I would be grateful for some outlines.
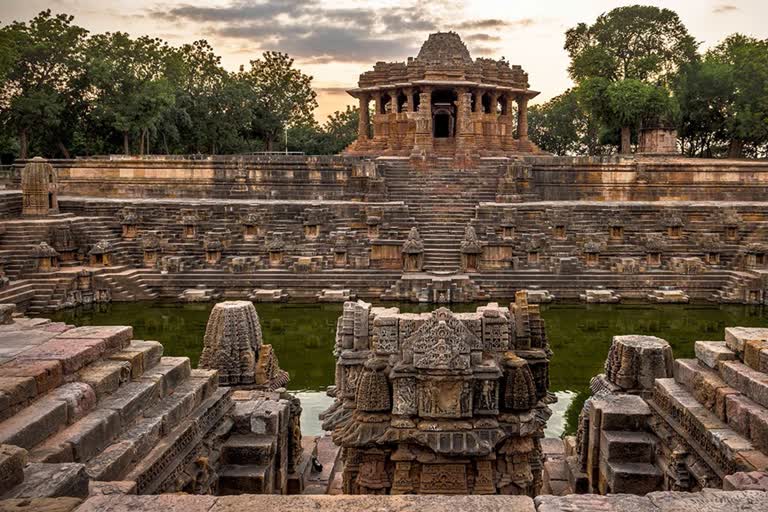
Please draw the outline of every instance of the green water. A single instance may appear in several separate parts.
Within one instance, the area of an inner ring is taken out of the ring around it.
[[[557,305],[542,307],[550,342],[554,355],[551,362],[551,389],[558,397],[546,433],[555,436],[575,431],[576,416],[587,393],[590,378],[601,371],[613,334],[642,334],[660,336],[671,343],[676,358],[693,357],[693,342],[697,340],[722,340],[725,326],[768,326],[768,310],[757,306],[713,305]],[[321,430],[316,415],[331,403],[324,390],[334,379],[334,360],[332,352],[336,322],[341,313],[341,304],[256,304],[266,342],[274,347],[281,366],[291,374],[290,389],[299,392],[304,411],[302,418],[303,431],[308,434],[317,434]],[[133,325],[135,339],[157,340],[163,343],[165,355],[189,357],[195,366],[201,350],[203,334],[212,304],[139,303],[114,303],[90,309],[65,310],[51,315],[52,319],[78,325]],[[410,312],[429,311],[434,307],[400,304],[401,310]],[[475,305],[460,305],[452,307],[456,311],[474,311]]]

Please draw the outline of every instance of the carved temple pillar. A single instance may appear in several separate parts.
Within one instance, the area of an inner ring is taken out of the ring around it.
[[[468,92],[465,88],[457,88],[457,111],[456,134],[456,155],[470,157],[469,153],[474,144],[474,126],[471,109],[472,94]]]
[[[502,146],[506,149],[515,149],[515,129],[513,111],[514,113],[514,98],[508,95],[505,97],[506,125],[506,130],[502,142]]]
[[[528,117],[527,110],[528,98],[524,96],[519,96],[517,100],[518,106],[517,130],[519,143],[519,151],[529,151],[528,130]]]
[[[366,94],[362,94],[359,98],[359,111],[358,134],[358,140],[362,142],[369,140],[369,107],[370,95]]]
[[[419,110],[415,113],[416,127],[412,156],[424,156],[433,152],[433,136],[432,117],[431,100],[432,92],[431,88],[424,88],[419,95]]]
[[[498,107],[499,93],[496,91],[490,91],[490,145],[492,149],[499,149],[501,146],[501,132],[499,124],[500,118],[498,111]]]

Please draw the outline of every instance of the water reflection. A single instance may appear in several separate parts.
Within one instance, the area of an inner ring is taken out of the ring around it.
[[[693,341],[722,339],[725,326],[768,326],[768,318],[763,307],[730,305],[557,305],[542,307],[549,339],[554,353],[551,363],[551,389],[559,398],[547,428],[547,436],[574,432],[581,405],[588,395],[589,378],[601,371],[613,334],[642,334],[659,336],[669,341],[677,358],[693,357]],[[324,409],[331,400],[325,395],[325,388],[333,382],[334,370],[333,346],[336,321],[342,309],[340,304],[255,304],[262,324],[265,342],[273,345],[282,367],[290,373],[292,390],[299,391],[303,409],[302,423],[305,434],[319,434],[320,428],[317,413]],[[97,325],[120,324],[134,326],[134,338],[156,340],[163,343],[166,355],[189,357],[196,366],[202,347],[202,338],[212,304],[132,303],[115,303],[88,310],[83,309],[65,310],[50,316],[55,319],[78,325]],[[430,311],[435,307],[427,305],[400,304],[401,310],[409,312]],[[452,307],[454,311],[474,311],[476,304],[465,304]]]

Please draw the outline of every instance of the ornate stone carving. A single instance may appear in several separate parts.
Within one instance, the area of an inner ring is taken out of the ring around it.
[[[475,313],[454,313],[444,308],[421,314],[402,314],[393,308],[377,308],[361,302],[345,304],[337,329],[337,366],[334,404],[323,416],[325,428],[333,430],[333,441],[342,447],[344,460],[343,489],[349,493],[464,493],[479,494],[512,493],[535,495],[541,484],[541,454],[534,437],[540,435],[550,412],[546,405],[549,353],[543,326],[536,307],[527,305],[524,293],[518,296],[512,310],[492,304],[478,308]],[[517,321],[526,323],[518,331]]]
[[[244,301],[230,301],[216,304],[210,314],[204,338],[204,347],[200,358],[199,367],[217,370],[219,374],[219,381],[221,385],[255,384],[256,359],[262,345],[262,334],[258,315],[252,303]]]

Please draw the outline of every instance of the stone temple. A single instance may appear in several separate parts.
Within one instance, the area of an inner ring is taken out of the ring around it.
[[[594,376],[573,437],[546,438],[547,420],[558,405],[550,388],[550,365],[567,336],[543,322],[540,302],[766,304],[768,280],[768,162],[748,159],[686,159],[676,154],[672,130],[643,129],[636,154],[593,157],[554,157],[539,150],[527,138],[527,104],[535,96],[522,69],[503,60],[473,59],[457,33],[431,34],[416,57],[400,63],[377,63],[350,92],[362,106],[358,138],[340,155],[177,155],[134,157],[111,155],[62,160],[22,160],[0,178],[0,380],[0,511],[228,511],[252,510],[587,511],[768,511],[768,329],[728,325],[710,341],[684,339],[695,357],[677,359],[665,338],[616,331],[601,374]],[[340,303],[335,339],[326,341],[336,359],[335,375],[328,375],[330,407],[322,413],[323,436],[302,435],[302,408],[265,332],[254,302]],[[130,326],[74,326],[44,318],[56,310],[155,300],[215,303],[199,341],[197,369],[187,357],[166,356],[161,342],[142,339]],[[419,313],[410,313],[397,301],[423,304]]]
[[[351,155],[387,155],[420,156],[435,154],[443,156],[500,155],[519,152],[530,153],[538,150],[528,139],[527,110],[528,101],[539,93],[529,89],[528,76],[519,66],[510,66],[505,60],[473,59],[458,34],[448,32],[431,34],[416,57],[404,63],[377,63],[373,70],[362,74],[357,88],[347,91],[358,100],[361,113],[357,139],[345,152]],[[368,116],[371,100],[375,105],[373,117]]]

